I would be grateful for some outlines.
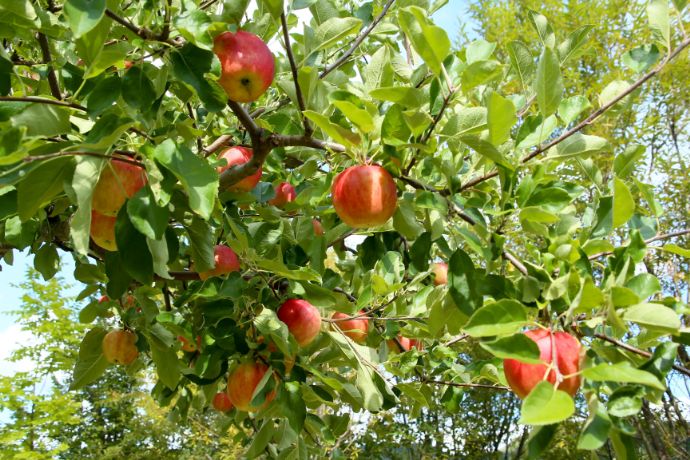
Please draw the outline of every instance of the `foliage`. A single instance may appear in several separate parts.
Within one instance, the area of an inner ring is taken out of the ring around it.
[[[686,214],[675,234],[665,233],[653,187],[637,176],[645,149],[627,141],[625,128],[640,109],[639,94],[669,60],[681,56],[690,43],[683,32],[684,2],[651,1],[644,9],[647,25],[616,14],[613,22],[636,39],[623,45],[632,72],[622,76],[588,65],[597,55],[580,58],[591,44],[592,28],[550,23],[548,11],[519,10],[535,31],[503,44],[478,39],[458,50],[429,18],[444,2],[260,1],[254,11],[246,11],[247,2],[173,0],[165,2],[66,1],[64,5],[24,0],[0,6],[0,103],[0,223],[3,248],[29,248],[36,256],[36,268],[48,279],[57,272],[57,248],[74,253],[76,278],[86,285],[81,299],[100,290],[114,301],[86,305],[79,320],[93,328],[82,342],[72,386],[97,385],[103,371],[98,324],[114,313],[123,326],[137,332],[140,357],[127,371],[155,368],[154,398],[181,420],[224,388],[226,373],[244,359],[266,360],[278,379],[264,378],[253,397],[258,406],[274,388],[276,400],[256,415],[234,411],[228,416],[249,456],[300,458],[333,450],[357,412],[381,413],[403,403],[418,415],[449,387],[476,386],[486,392],[505,391],[502,358],[534,359],[517,334],[527,326],[566,329],[587,346],[583,375],[588,420],[579,419],[579,449],[595,451],[610,443],[621,458],[634,448],[630,421],[648,401],[661,403],[670,369],[690,375],[682,360],[688,333],[683,320],[688,307],[679,294],[668,295],[653,272],[641,266],[668,239],[689,234]],[[213,35],[240,27],[276,46],[276,83],[255,104],[227,103],[218,82],[219,64],[211,49]],[[348,166],[366,161],[382,164],[396,179],[399,208],[386,226],[353,232],[335,215],[328,192],[335,175]],[[117,252],[108,252],[89,244],[91,198],[97,178],[111,157],[145,166],[149,184],[119,211],[116,227]],[[301,350],[274,314],[280,303],[292,296],[306,298],[328,318],[333,311],[355,312],[364,307],[373,326],[363,346],[336,331],[323,331],[315,342]],[[543,382],[522,404],[521,417],[535,426],[528,445],[532,452],[543,450],[557,429],[576,410],[571,397]],[[244,271],[200,282],[196,271],[211,269],[215,242],[226,242],[239,256]],[[216,174],[215,152],[228,143],[254,146],[254,162]],[[286,180],[297,188],[297,200],[283,209],[269,205],[274,186]],[[400,335],[421,339],[426,347],[396,355],[385,344]],[[226,188],[251,174],[262,165],[263,179],[251,193],[228,192]],[[449,285],[434,286],[428,263],[441,259],[449,261]],[[201,337],[201,350],[182,353],[176,336]],[[314,235],[313,218],[321,220],[326,235]],[[687,248],[666,246],[666,250],[687,258]],[[295,353],[298,361],[290,372],[284,361]],[[126,308],[131,293],[140,309]],[[482,347],[473,346],[460,355],[463,340]],[[265,336],[278,348],[269,352]]]

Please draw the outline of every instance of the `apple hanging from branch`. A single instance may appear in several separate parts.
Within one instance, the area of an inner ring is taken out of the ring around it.
[[[249,161],[253,155],[253,151],[251,148],[242,146],[234,146],[222,151],[219,158],[226,159],[227,165],[218,167],[217,170],[220,175],[225,171],[234,166],[241,165]],[[252,190],[257,185],[261,178],[262,174],[262,169],[260,166],[257,171],[250,176],[244,178],[227,189],[230,191],[243,191],[247,192]]]
[[[434,285],[438,286],[447,284],[448,268],[448,263],[442,262],[432,264],[432,272],[434,275]]]
[[[247,412],[256,411],[266,407],[275,396],[276,392],[273,390],[267,394],[264,403],[258,407],[251,405],[252,397],[254,392],[268,370],[268,366],[260,362],[247,362],[241,364],[234,369],[228,378],[227,391],[228,396],[232,404],[239,410]]]
[[[118,212],[127,199],[130,198],[146,185],[147,181],[145,170],[138,166],[125,162],[116,160],[112,160],[107,163],[103,169],[93,192],[92,199],[92,209],[105,216],[116,216]]]
[[[275,197],[268,201],[269,204],[280,208],[289,202],[293,202],[296,198],[296,192],[294,187],[288,182],[283,182],[275,188]]]
[[[117,217],[113,217],[102,214],[92,209],[91,217],[90,236],[94,243],[100,247],[108,251],[117,251],[117,247],[115,235],[115,226]]]
[[[125,330],[112,330],[105,335],[102,342],[102,351],[104,356],[109,363],[116,364],[130,365],[138,356],[138,350],[136,346],[137,336],[133,332]]]
[[[321,316],[319,310],[305,300],[299,299],[291,299],[284,302],[278,310],[277,313],[278,318],[287,325],[289,331],[295,338],[298,344],[303,347],[312,342],[320,332],[321,320]]]
[[[366,339],[369,327],[369,320],[366,318],[350,318],[350,315],[340,312],[335,312],[331,318],[332,321],[331,328],[337,331],[339,329],[349,338],[358,343],[363,343]],[[361,310],[356,315],[365,315],[365,311]]]
[[[368,228],[383,225],[392,217],[397,208],[397,190],[394,179],[385,169],[378,165],[358,165],[348,168],[339,174],[335,179],[332,186],[332,194],[333,204],[338,215],[348,226],[355,228]]]
[[[199,272],[199,276],[201,280],[206,280],[209,278],[216,276],[221,276],[236,271],[240,271],[240,264],[238,256],[231,248],[226,245],[216,245],[214,248],[214,268],[208,271]]]

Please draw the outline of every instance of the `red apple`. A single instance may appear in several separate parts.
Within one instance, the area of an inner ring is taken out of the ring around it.
[[[111,301],[107,295],[103,295],[105,296],[100,297],[98,301],[98,303],[103,303]]]
[[[216,245],[214,249],[214,259],[215,265],[213,270],[203,272],[199,272],[200,279],[205,280],[211,277],[224,275],[228,273],[241,270],[239,260],[235,252],[229,247],[225,245]]]
[[[133,332],[124,330],[112,330],[105,335],[102,342],[102,348],[103,354],[108,362],[116,364],[122,364],[127,365],[132,363],[138,356],[138,351],[136,346],[137,336]]]
[[[436,263],[432,264],[432,271],[434,275],[434,283],[436,286],[443,285],[447,284],[448,264],[444,262],[439,262],[441,263]]]
[[[113,160],[106,165],[102,171],[93,193],[92,202],[92,209],[106,216],[116,216],[126,199],[130,198],[146,184],[147,180],[144,168],[121,161]]]
[[[390,174],[379,165],[357,165],[349,168],[337,175],[333,183],[332,190],[333,204],[338,215],[346,224],[354,228],[366,228],[378,226],[385,224],[395,212],[397,207],[397,189],[394,181]]]
[[[339,320],[332,324],[332,329],[336,330],[335,325],[347,336],[356,342],[363,343],[366,339],[369,326],[369,322],[367,318],[360,318],[344,319],[346,318],[350,318],[350,315],[340,312],[335,312],[330,319],[334,320]],[[363,315],[366,313],[362,310],[360,310],[357,315]]]
[[[134,64],[133,62],[129,60],[125,60],[123,64],[125,69],[130,69]]]
[[[562,376],[577,373],[580,368],[580,354],[581,346],[578,340],[566,332],[558,332],[552,333],[548,330],[542,329],[535,329],[525,332],[526,336],[538,344],[540,352],[540,360],[545,364],[530,364],[511,359],[504,360],[504,372],[510,387],[520,398],[525,398],[537,384],[543,380],[546,374],[548,365],[552,363],[553,356],[552,349],[552,341],[554,346],[558,370]],[[572,376],[560,382],[558,389],[564,391],[573,396],[577,393],[580,385],[580,376]],[[557,379],[555,369],[551,369],[546,378],[550,383],[555,384]]]
[[[322,236],[326,233],[325,232],[322,225],[320,221],[316,219],[312,219],[312,223],[314,234],[317,236]]]
[[[108,251],[117,251],[117,247],[115,237],[115,225],[117,218],[101,214],[96,211],[92,211],[91,218],[90,236],[96,245]]]
[[[296,196],[296,192],[294,187],[290,183],[286,182],[283,182],[275,188],[275,197],[267,202],[274,206],[278,207],[282,207],[286,204],[295,200]]]
[[[252,397],[258,385],[263,378],[269,367],[260,362],[253,363],[248,362],[241,364],[235,368],[228,378],[227,393],[232,404],[238,409],[246,412],[255,411],[266,407],[275,396],[275,389],[266,395],[265,401],[262,406],[258,407],[251,406]]]
[[[192,340],[187,338],[187,337],[180,335],[176,338],[182,343],[181,349],[186,352],[196,352],[198,349],[197,344],[192,341]]]
[[[388,346],[390,351],[394,353],[398,353],[404,351],[409,351],[413,348],[417,348],[419,350],[423,350],[423,344],[420,340],[407,338],[408,337],[398,336],[397,341],[392,339],[387,341]]]
[[[319,310],[306,301],[299,299],[291,299],[284,302],[278,310],[277,313],[278,318],[286,324],[290,333],[294,336],[297,342],[301,346],[306,346],[314,340],[320,331],[321,321],[321,316]]]
[[[224,89],[230,100],[238,102],[251,102],[257,99],[266,91],[273,81],[275,68],[275,59],[268,47],[259,37],[251,33],[243,31],[237,31],[236,33],[225,32],[217,36],[214,40],[213,50],[220,60],[221,66],[221,76],[218,82]]]
[[[219,174],[234,166],[243,164],[249,161],[253,155],[253,151],[251,148],[240,146],[234,146],[224,150],[219,157],[226,160],[227,165],[218,167],[217,170]],[[228,188],[229,191],[251,191],[261,179],[262,171],[260,166],[257,171],[252,175],[245,178]]]
[[[223,412],[227,412],[232,409],[233,405],[227,393],[225,392],[218,392],[214,397],[212,403],[213,407],[218,411]]]

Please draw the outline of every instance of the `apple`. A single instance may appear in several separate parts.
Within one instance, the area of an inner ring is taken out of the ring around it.
[[[275,188],[275,197],[268,201],[268,203],[274,206],[278,207],[282,207],[286,204],[295,200],[296,196],[296,192],[294,187],[289,183],[287,182],[283,182]]]
[[[360,318],[344,319],[346,318],[350,318],[350,315],[340,312],[335,312],[330,319],[334,320],[339,320],[332,324],[331,326],[333,330],[338,330],[334,327],[337,326],[343,333],[354,341],[362,344],[366,339],[369,326],[369,322],[367,318]],[[363,315],[366,313],[362,310],[360,310],[357,315]]]
[[[102,347],[103,355],[109,363],[129,365],[138,357],[138,351],[136,346],[137,336],[133,332],[124,330],[112,330],[105,335],[102,342]]]
[[[385,169],[378,165],[359,165],[348,168],[337,176],[333,182],[332,191],[333,203],[336,212],[343,222],[354,228],[366,228],[378,226],[385,224],[395,212],[397,207],[397,190],[394,180]]]
[[[290,333],[294,336],[297,342],[301,346],[305,346],[312,342],[320,332],[321,320],[321,316],[319,310],[305,300],[297,299],[289,299],[280,306],[277,312],[278,318],[286,324]]]
[[[264,403],[259,407],[251,406],[251,402],[254,392],[268,370],[268,366],[260,362],[247,362],[240,365],[233,370],[228,379],[227,389],[227,393],[232,404],[239,410],[248,412],[258,410],[266,407],[271,400],[275,397],[275,389],[267,394]]]
[[[397,341],[392,339],[387,341],[388,346],[390,351],[394,353],[398,353],[404,351],[409,351],[413,348],[417,348],[419,350],[423,350],[423,344],[420,340],[407,338],[408,337],[398,336]]]
[[[181,349],[186,352],[196,352],[198,349],[197,343],[195,343],[190,339],[184,336],[180,335],[176,338],[182,343],[181,348]],[[200,338],[198,335],[197,337],[197,341],[198,343]]]
[[[218,167],[216,171],[220,174],[231,167],[243,164],[249,161],[253,155],[253,151],[251,148],[240,146],[233,146],[221,152],[220,158],[225,159],[228,165]],[[262,175],[262,169],[260,166],[257,171],[252,175],[245,178],[234,184],[227,189],[230,191],[251,191],[257,184],[260,180]]]
[[[117,247],[115,237],[115,225],[117,218],[105,215],[102,214],[94,210],[91,215],[91,220],[90,235],[95,244],[108,251],[117,251]]]
[[[125,69],[130,69],[134,64],[133,62],[129,60],[125,60],[123,64]]]
[[[543,329],[534,329],[523,333],[537,344],[540,351],[540,359],[544,364],[532,364],[524,363],[514,359],[504,359],[504,373],[510,387],[520,398],[525,398],[537,384],[543,380],[546,374],[548,365],[552,363],[552,359],[555,354],[558,370],[562,376],[573,374],[579,372],[581,357],[581,346],[578,340],[570,334],[563,332],[553,332]],[[576,394],[580,386],[581,380],[579,376],[572,376],[560,382],[558,389],[566,392],[572,396]],[[555,384],[557,380],[556,370],[551,368],[546,378],[550,383]],[[552,348],[552,343],[555,348],[555,353]]]
[[[98,303],[103,303],[111,301],[107,295],[104,295],[99,298]]]
[[[312,219],[312,223],[314,234],[317,236],[322,236],[326,233],[325,232],[322,225],[320,221],[316,219]]]
[[[214,249],[214,269],[198,273],[201,280],[205,280],[211,277],[224,275],[228,273],[240,270],[240,265],[238,257],[234,251],[229,247],[225,245],[216,245]]]
[[[227,412],[229,411],[234,407],[227,393],[225,392],[219,392],[214,395],[212,402],[213,407],[218,411],[223,412]]]
[[[251,102],[256,100],[266,91],[273,81],[275,69],[275,59],[268,47],[259,37],[251,33],[243,31],[237,31],[236,33],[228,32],[221,33],[214,40],[213,50],[220,60],[221,68],[221,74],[219,82],[227,94],[230,100],[237,102]]]
[[[438,286],[447,284],[448,265],[444,262],[441,262],[432,264],[432,271],[434,275],[434,285]]]
[[[135,193],[145,186],[147,182],[145,171],[143,168],[122,161],[112,160],[103,169],[93,192],[92,203],[92,209],[106,216],[116,216],[119,210],[125,202],[127,198],[131,198]]]

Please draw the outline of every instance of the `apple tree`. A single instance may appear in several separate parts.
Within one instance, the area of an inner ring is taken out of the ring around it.
[[[653,184],[641,182],[635,171],[646,150],[631,139],[608,139],[590,131],[633,105],[645,86],[690,45],[682,24],[687,2],[652,0],[646,6],[647,24],[654,39],[626,52],[627,74],[607,84],[596,99],[566,92],[565,78],[575,78],[596,27],[557,31],[540,11],[526,11],[538,39],[500,43],[477,40],[458,50],[430,18],[445,1],[412,0],[360,2],[341,0],[198,1],[20,0],[0,3],[0,240],[6,262],[14,251],[28,249],[46,280],[59,271],[59,251],[69,252],[76,262],[75,278],[85,284],[80,321],[90,325],[81,342],[71,388],[96,382],[108,365],[126,365],[129,372],[151,367],[157,377],[151,395],[175,417],[185,417],[190,408],[215,407],[238,429],[249,456],[296,458],[335,452],[356,413],[388,411],[404,400],[413,416],[440,394],[445,401],[462,398],[464,388],[513,393],[521,398],[521,424],[533,427],[534,450],[545,447],[557,426],[581,409],[579,449],[597,451],[609,439],[621,459],[633,448],[631,420],[646,401],[658,403],[670,379],[685,379],[690,372],[678,353],[690,340],[683,318],[688,304],[667,292],[643,262],[660,251],[688,258],[682,242],[689,228],[660,232]],[[480,346],[491,359],[457,353],[466,341]]]

